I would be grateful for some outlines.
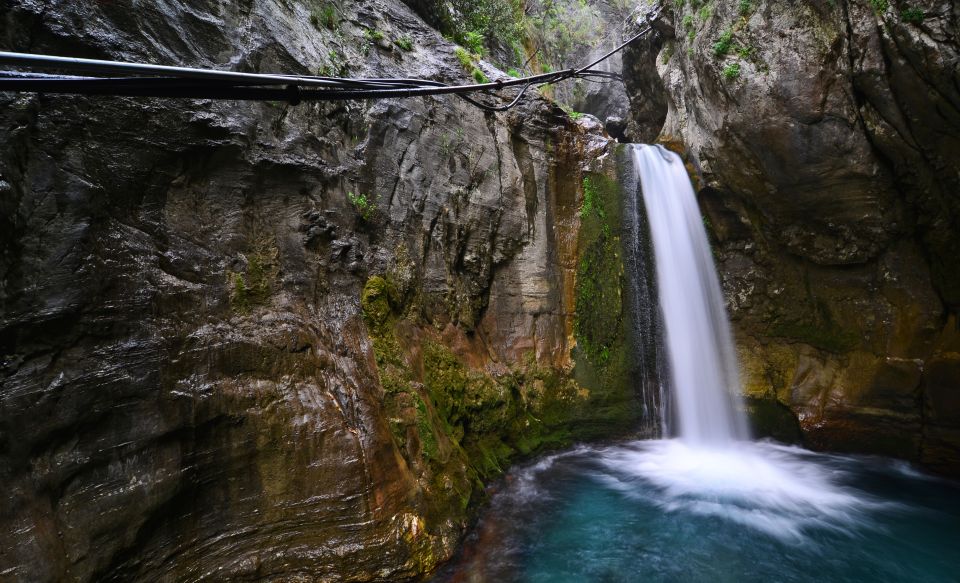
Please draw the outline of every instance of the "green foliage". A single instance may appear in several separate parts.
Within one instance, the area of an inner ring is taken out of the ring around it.
[[[454,48],[454,54],[461,66],[468,71],[472,70],[473,66],[473,58],[469,52],[462,47],[458,46]]]
[[[741,68],[739,63],[734,62],[727,65],[723,70],[723,75],[725,79],[730,80],[734,80],[740,77],[741,72]]]
[[[328,54],[329,62],[320,67],[317,72],[318,76],[339,77],[346,77],[349,71],[346,60],[341,54],[334,50],[330,50]]]
[[[374,200],[365,194],[361,193],[348,192],[347,197],[349,201],[354,207],[360,216],[362,220],[367,221],[371,219],[376,211],[376,205]]]
[[[523,39],[524,28],[523,24],[524,14],[522,0],[449,0],[442,9],[441,30],[456,42],[477,54],[485,54],[488,45],[494,40],[500,45],[510,47],[514,46],[519,47]]]
[[[314,7],[310,13],[310,21],[313,26],[319,30],[323,27],[332,30],[336,29],[338,22],[335,7],[330,4],[326,4],[321,7]]]
[[[516,69],[515,68],[511,68],[507,71],[507,75],[514,78],[519,78],[522,76],[520,72]]]
[[[729,52],[732,45],[733,31],[729,28],[722,32],[720,36],[714,44],[712,48],[713,54],[717,57],[725,56]]]
[[[606,213],[600,199],[600,192],[595,180],[587,176],[583,181],[583,202],[579,214],[581,219],[585,219],[589,216],[594,215],[602,221],[606,220]]]
[[[366,29],[364,32],[364,37],[368,40],[372,42],[376,42],[381,40],[384,38],[384,34],[382,31],[375,29]]]
[[[700,8],[699,12],[699,16],[701,20],[705,21],[709,19],[711,15],[712,11],[712,7],[710,4],[706,4]]]
[[[740,0],[738,6],[738,11],[741,16],[746,16],[751,12],[753,8],[752,4],[750,0]]]
[[[473,54],[483,55],[486,51],[484,44],[484,37],[482,33],[475,31],[469,31],[464,34],[463,41],[464,46],[468,48]]]
[[[869,0],[874,10],[877,14],[881,14],[887,11],[889,7],[889,0]]]
[[[661,60],[664,65],[669,62],[673,55],[675,50],[675,43],[671,43],[666,46],[662,52]]]
[[[413,42],[410,36],[405,35],[398,38],[393,41],[396,46],[402,50],[407,52],[412,51],[413,47]]]
[[[914,7],[910,7],[903,10],[901,14],[901,17],[904,22],[915,24],[919,24],[923,22],[925,18],[925,12],[922,10]]]
[[[560,106],[564,111],[570,118],[571,120],[576,121],[582,118],[585,114],[581,112],[577,112],[567,105],[561,104]]]
[[[460,64],[473,78],[476,82],[481,84],[485,83],[489,83],[489,78],[475,65],[475,56],[462,47],[454,47],[454,54]]]
[[[608,32],[598,11],[594,6],[595,2],[542,0],[538,2],[526,2],[527,8],[526,14],[522,21],[525,38],[530,46],[537,47],[539,63],[545,73],[560,68],[569,62],[572,55],[584,48],[595,46],[605,38]]]
[[[694,27],[694,19],[692,14],[686,14],[682,20],[682,25],[684,29],[689,30]]]
[[[490,82],[489,78],[478,68],[473,68],[472,75],[475,81],[479,84],[484,84]]]

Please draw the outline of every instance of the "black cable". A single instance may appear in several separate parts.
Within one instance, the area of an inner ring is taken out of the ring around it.
[[[458,95],[461,98],[477,107],[478,107],[487,111],[491,111],[496,112],[509,110],[517,104],[524,94],[533,84],[528,84],[521,89],[516,97],[508,105],[502,106],[490,106],[477,101],[465,94]]]
[[[623,79],[620,75],[591,68],[607,59],[653,29],[649,23],[644,29],[611,51],[583,67],[523,77],[469,85],[452,85],[428,79],[381,78],[357,79],[332,77],[245,73],[191,68],[4,52],[0,52],[0,63],[19,67],[120,74],[138,73],[144,76],[109,77],[54,75],[34,72],[0,71],[0,91],[30,92],[50,94],[83,94],[87,95],[268,101],[285,101],[296,104],[306,101],[330,101],[453,94],[486,111],[504,111],[514,107],[532,86],[551,84],[576,77],[589,81]],[[520,86],[519,92],[508,104],[497,106],[489,105],[470,97],[471,93],[495,91]],[[662,5],[647,15],[648,22],[662,10]]]

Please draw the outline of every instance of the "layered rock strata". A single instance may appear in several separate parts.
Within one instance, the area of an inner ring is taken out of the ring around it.
[[[3,359],[0,384],[0,574],[16,581],[200,580],[395,581],[418,577],[450,556],[488,480],[517,458],[546,448],[631,431],[637,417],[626,357],[618,217],[612,146],[586,119],[579,125],[544,99],[533,97],[508,114],[487,114],[454,97],[309,104],[45,96],[1,94],[0,99],[0,334]],[[469,76],[448,42],[399,2],[151,2],[41,3],[24,0],[0,6],[0,49],[290,74],[423,77],[460,82]],[[585,184],[593,184],[591,210],[583,213]],[[602,330],[586,329],[587,315],[605,322]]]

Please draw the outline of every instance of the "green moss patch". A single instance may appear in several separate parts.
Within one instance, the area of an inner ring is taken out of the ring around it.
[[[369,278],[363,289],[361,296],[361,308],[363,316],[368,325],[378,328],[387,323],[392,311],[390,299],[392,286],[385,277],[374,276]]]
[[[279,252],[273,243],[264,241],[257,244],[252,252],[244,254],[246,268],[244,272],[228,272],[228,283],[230,287],[230,307],[236,312],[243,314],[250,312],[255,306],[264,304],[271,295],[273,290],[273,284],[279,272]]]
[[[577,342],[577,354],[587,360],[593,369],[602,370],[612,363],[616,354],[625,350],[625,330],[623,296],[626,286],[620,234],[622,217],[620,185],[601,174],[591,174],[583,179],[583,203],[580,210],[581,223],[575,293],[574,335]]]

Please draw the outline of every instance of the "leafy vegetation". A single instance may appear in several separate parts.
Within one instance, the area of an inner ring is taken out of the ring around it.
[[[566,105],[561,104],[560,106],[569,117],[571,120],[576,121],[582,118],[586,114],[574,110],[570,107]]]
[[[343,55],[332,49],[328,54],[328,62],[318,69],[317,73],[319,76],[336,77],[346,77],[349,71],[346,59]]]
[[[310,22],[315,28],[320,29],[324,27],[331,30],[337,29],[338,21],[335,7],[331,4],[325,4],[325,5],[311,9],[310,16]]]
[[[596,179],[591,179],[589,176],[583,179],[583,202],[579,213],[580,219],[585,219],[589,216],[594,215],[603,222],[606,218],[606,214],[600,199],[600,193],[596,183]]]
[[[901,13],[901,17],[904,22],[915,24],[919,24],[923,22],[925,18],[925,12],[918,8],[911,7],[904,9]]]
[[[413,50],[413,42],[410,36],[405,35],[398,38],[393,41],[396,46],[402,50],[408,52]]]
[[[489,83],[489,79],[477,65],[475,61],[476,55],[472,54],[464,48],[459,46],[454,48],[454,54],[460,64],[473,78],[478,83]]]
[[[547,65],[553,70],[561,68],[570,61],[572,56],[583,48],[595,45],[607,35],[603,22],[597,10],[586,1],[564,2],[553,0],[543,0],[535,3],[527,2],[530,7],[523,21],[524,35],[529,46],[536,50],[536,59],[544,70]]]
[[[486,53],[486,48],[484,44],[484,35],[476,31],[469,31],[464,34],[462,41],[462,44],[474,54],[482,55]]]
[[[887,11],[889,7],[889,0],[870,0],[871,5],[877,14],[881,14]]]
[[[467,50],[462,47],[454,47],[454,54],[458,61],[464,69],[470,71],[473,67],[473,59],[471,55]]]
[[[723,70],[723,75],[725,79],[730,80],[734,80],[740,77],[741,71],[741,67],[739,63],[735,62],[727,65]]]
[[[728,28],[722,32],[713,46],[712,49],[714,56],[721,57],[728,54],[732,45],[733,33],[732,29]]]
[[[494,42],[507,47],[515,47],[515,51],[519,54],[523,38],[523,28],[524,8],[522,0],[450,0],[437,6],[437,11],[442,14],[440,26],[442,31],[455,42],[465,47],[475,54],[486,54],[488,45]]]
[[[347,197],[349,201],[354,207],[363,221],[369,221],[374,215],[376,211],[376,205],[374,200],[365,194],[361,193],[348,192]]]

